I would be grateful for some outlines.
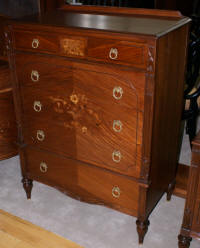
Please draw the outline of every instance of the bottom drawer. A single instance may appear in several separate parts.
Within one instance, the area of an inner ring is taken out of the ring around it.
[[[75,160],[68,159],[45,151],[38,150],[31,148],[25,148],[25,156],[27,168],[26,167],[27,176],[31,179],[39,181],[57,188],[84,201],[101,204],[104,204],[125,213],[135,216],[137,215],[139,192],[139,186],[138,182],[122,176],[106,171],[106,170],[93,167]]]

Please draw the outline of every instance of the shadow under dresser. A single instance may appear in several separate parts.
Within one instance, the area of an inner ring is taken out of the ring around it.
[[[149,224],[148,217],[165,191],[169,201],[175,182],[175,176],[178,156],[180,123],[183,104],[184,74],[187,49],[188,30],[190,19],[182,16],[179,12],[151,10],[125,9],[118,13],[111,8],[105,8],[106,12],[98,9],[84,12],[84,7],[66,9],[58,10],[41,15],[10,21],[6,31],[10,66],[12,70],[14,94],[19,135],[18,140],[20,153],[23,185],[29,199],[31,197],[32,181],[36,180],[54,187],[78,199],[93,203],[103,204],[133,216],[137,217],[137,229],[139,236],[139,243],[142,243]]]

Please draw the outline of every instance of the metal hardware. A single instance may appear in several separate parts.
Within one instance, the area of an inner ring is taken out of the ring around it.
[[[120,193],[120,188],[118,186],[114,186],[116,187],[113,187],[112,192],[113,197],[118,198],[120,197],[121,191]]]
[[[117,59],[118,57],[118,50],[115,48],[111,48],[109,54],[109,58],[113,60]]]
[[[78,96],[76,94],[72,94],[70,97],[71,102],[74,102],[72,103],[77,104],[79,100]]]
[[[39,40],[37,39],[33,39],[32,44],[32,48],[34,48],[35,49],[39,47]]]
[[[40,130],[37,130],[37,138],[39,141],[43,141],[45,137],[44,131]]]
[[[117,150],[113,151],[112,156],[112,160],[117,163],[119,163],[121,160],[122,156],[120,151],[115,151]]]
[[[116,132],[121,132],[122,131],[122,127],[123,125],[121,121],[119,120],[114,120],[113,123],[113,130]]]
[[[44,173],[46,173],[48,169],[48,167],[46,163],[45,162],[41,162],[40,165],[40,171]]]
[[[31,80],[35,82],[39,81],[39,75],[38,71],[34,70],[32,70],[31,75]]]
[[[83,134],[87,133],[87,127],[83,126],[82,129],[82,133],[85,133]]]
[[[117,86],[113,88],[113,97],[118,100],[122,98],[123,93],[123,89],[119,86]]]
[[[42,105],[40,101],[34,101],[34,106],[33,107],[36,112],[40,112],[42,108]]]

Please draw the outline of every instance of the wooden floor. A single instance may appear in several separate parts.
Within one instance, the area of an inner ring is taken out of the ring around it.
[[[0,248],[56,248],[82,248],[78,245],[59,236],[55,234],[45,230],[29,222],[25,221],[6,212],[0,209]]]

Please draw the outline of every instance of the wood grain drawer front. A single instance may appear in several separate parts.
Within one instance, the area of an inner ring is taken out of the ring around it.
[[[135,177],[139,176],[139,169],[136,160],[137,153],[136,148],[135,134],[133,129],[127,129],[128,125],[124,123],[125,132],[120,135],[111,131],[113,130],[104,124],[97,128],[94,126],[79,126],[70,128],[70,124],[59,122],[49,122],[46,120],[31,120],[27,126],[25,126],[24,131],[25,143],[32,145],[51,151],[53,151],[59,154],[92,164],[101,167],[103,167]]]
[[[104,170],[91,167],[74,160],[67,159],[45,152],[38,151],[34,149],[27,149],[25,153],[27,165],[28,165],[27,170],[29,177],[51,185],[59,187],[69,193],[77,194],[81,199],[93,202],[102,203],[113,206],[115,208],[120,209],[135,215],[137,211],[138,203],[139,186],[137,182],[105,171]]]
[[[143,44],[133,42],[123,41],[113,40],[93,39],[89,39],[88,44],[88,57],[95,58],[106,62],[120,64],[132,64],[136,66],[137,67],[144,68],[146,67],[147,55],[147,49],[145,45]]]
[[[87,44],[87,39],[85,38],[74,36],[68,36],[58,35],[47,33],[42,33],[23,31],[15,31],[14,36],[15,34],[15,48],[18,50],[27,50],[33,52],[38,52],[58,54],[71,57],[85,57]]]
[[[54,35],[49,34],[47,35],[31,32],[25,32],[15,31],[14,35],[15,37],[15,48],[21,50],[27,50],[31,51],[36,52],[42,51],[45,52],[49,51],[51,53],[53,52],[54,53],[59,51],[59,44],[58,44],[56,36]]]

